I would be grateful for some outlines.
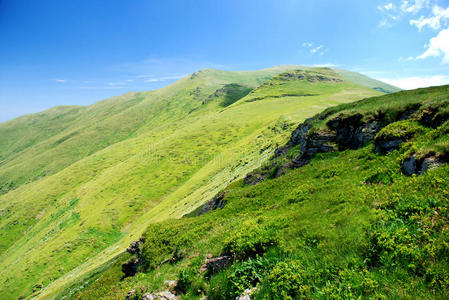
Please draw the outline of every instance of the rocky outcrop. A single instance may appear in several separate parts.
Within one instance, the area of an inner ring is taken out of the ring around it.
[[[144,239],[142,238],[136,241],[133,241],[130,245],[126,250],[129,253],[133,255],[140,255],[141,251],[141,247],[144,242]]]
[[[254,174],[250,173],[246,175],[244,179],[244,184],[247,185],[255,185],[265,180],[267,176],[266,175],[265,173],[264,175],[258,174]]]
[[[447,157],[431,152],[424,157],[419,159],[418,160],[414,154],[409,158],[404,161],[402,165],[402,170],[404,174],[410,176],[414,174],[418,175],[422,175],[428,170],[436,168],[440,166],[444,163],[447,163],[448,161]]]
[[[222,192],[213,197],[212,199],[205,204],[203,206],[199,212],[198,211],[198,215],[201,215],[213,210],[220,209],[224,207],[224,197],[226,193],[224,192]]]
[[[138,268],[140,264],[140,260],[134,257],[122,264],[122,272],[123,272],[125,277],[129,277],[133,276],[138,272]]]
[[[231,256],[223,255],[218,257],[206,259],[206,262],[201,266],[200,270],[201,272],[205,272],[209,275],[216,273],[221,270],[226,268],[227,267],[231,264],[232,264],[233,260]]]
[[[244,179],[244,185],[255,185],[267,179],[281,176],[285,169],[299,168],[309,163],[312,158],[318,153],[323,153],[337,150],[356,149],[363,147],[369,142],[374,140],[374,152],[386,154],[395,150],[403,143],[412,137],[406,134],[400,137],[391,136],[378,138],[378,133],[385,127],[390,124],[406,120],[415,120],[426,126],[436,128],[449,118],[449,110],[441,104],[439,106],[422,108],[420,103],[415,103],[407,106],[401,111],[392,112],[388,110],[362,113],[340,113],[326,122],[327,129],[320,129],[325,126],[316,124],[323,123],[331,115],[335,114],[335,110],[329,109],[314,117],[306,120],[293,131],[290,140],[284,145],[275,150],[275,156],[271,159],[272,163],[247,175]],[[428,169],[439,165],[442,160],[438,158],[427,158],[420,162],[408,161],[404,163],[403,170],[405,174],[419,174]],[[287,153],[292,159],[285,164],[285,157]],[[286,74],[286,79],[295,76]],[[417,164],[414,169],[413,164]]]
[[[447,110],[448,109],[442,109],[444,105],[448,105],[445,103],[443,104],[430,106],[420,111],[416,114],[416,119],[423,125],[427,127],[429,127],[436,128],[442,124],[449,118],[449,114]]]
[[[142,252],[141,246],[142,246],[144,242],[144,238],[132,242],[128,248],[125,250],[132,255],[133,255],[127,262],[122,264],[122,272],[124,273],[124,277],[130,277],[135,275],[138,271],[141,259],[141,250]]]
[[[285,153],[290,149],[297,146],[300,154],[296,158],[292,159],[288,167],[293,168],[301,167],[309,163],[312,158],[318,153],[323,153],[338,150],[353,149],[357,149],[364,146],[367,142],[371,141],[382,128],[382,123],[379,119],[368,122],[362,122],[363,115],[360,114],[346,115],[341,114],[327,122],[327,125],[330,130],[320,130],[311,132],[312,125],[310,119],[302,124],[294,131],[288,144],[284,147],[276,151],[274,155],[281,155]]]
[[[375,142],[373,148],[374,152],[378,153],[382,153],[384,154],[389,153],[399,148],[399,147],[403,142],[403,140],[401,139],[395,139],[391,140],[380,140]]]

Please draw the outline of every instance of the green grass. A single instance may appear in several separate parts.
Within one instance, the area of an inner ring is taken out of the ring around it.
[[[88,107],[61,107],[0,124],[0,234],[2,238],[0,242],[0,297],[6,299],[33,296],[51,297],[98,271],[123,252],[129,243],[140,236],[150,224],[169,219],[178,218],[202,205],[219,191],[261,164],[270,157],[277,146],[286,142],[295,124],[332,105],[349,102],[382,93],[345,80],[337,74],[328,70],[307,70],[324,76],[339,77],[339,82],[307,82],[297,79],[283,86],[276,75],[298,67],[286,66],[251,72],[229,72],[206,69],[193,74],[163,89],[149,92],[130,93],[103,101]],[[239,88],[237,93],[231,93],[232,104],[223,102],[223,95],[210,96],[229,84],[238,84],[252,89],[251,93],[241,98],[248,90]],[[298,94],[313,93],[312,97],[288,96],[294,92]],[[262,101],[250,101],[254,95],[264,96]],[[272,83],[272,91],[266,87]]]
[[[449,165],[445,164],[422,175],[408,177],[401,173],[401,164],[410,152],[423,151],[447,140],[449,120],[436,128],[421,127],[413,121],[398,121],[386,127],[379,135],[396,134],[407,140],[399,149],[386,155],[374,153],[372,142],[360,149],[318,154],[306,167],[290,170],[279,178],[265,180],[257,185],[246,186],[241,179],[224,188],[225,207],[196,217],[191,215],[150,225],[144,233],[143,262],[140,273],[134,277],[120,279],[120,263],[129,259],[129,253],[122,257],[111,267],[86,278],[91,284],[80,291],[76,284],[63,292],[68,293],[73,289],[73,299],[91,299],[96,298],[123,299],[127,291],[134,289],[154,292],[165,289],[164,280],[180,280],[186,287],[180,299],[198,299],[204,295],[211,299],[231,299],[247,288],[259,286],[254,299],[272,299],[281,297],[285,299],[446,299],[449,294],[449,237],[448,233],[449,209]],[[449,101],[446,97],[448,86],[367,99],[350,106],[351,110],[363,111],[368,106],[380,109],[385,105],[402,109],[406,103],[416,103],[420,98],[422,107]],[[236,260],[231,266],[208,278],[198,270],[208,255],[217,256],[224,253],[233,256]],[[183,253],[183,258],[173,264],[161,264],[175,253]],[[343,112],[349,105],[343,105],[332,110]],[[414,135],[403,135],[404,129],[411,129]],[[397,98],[396,106],[388,101]]]

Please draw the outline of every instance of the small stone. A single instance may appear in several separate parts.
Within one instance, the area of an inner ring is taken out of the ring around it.
[[[142,300],[151,300],[155,299],[166,300],[176,300],[178,299],[176,295],[175,295],[169,291],[161,291],[163,292],[153,293],[147,293],[142,296]]]
[[[257,287],[253,288],[250,288],[245,290],[241,295],[236,297],[236,300],[250,300],[251,298],[250,296],[254,294],[257,290]]]
[[[128,292],[125,299],[128,300],[132,299],[132,298],[136,293],[136,291],[134,290],[132,290]]]

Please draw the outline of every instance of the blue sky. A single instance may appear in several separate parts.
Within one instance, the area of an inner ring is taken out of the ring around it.
[[[35,112],[57,105],[87,105],[105,98],[131,91],[151,90],[167,85],[187,74],[206,67],[230,70],[250,70],[284,64],[315,65],[328,65],[359,72],[407,88],[449,83],[449,0],[369,0],[312,0],[135,0],[131,1],[67,0],[0,0],[0,122],[28,113]]]

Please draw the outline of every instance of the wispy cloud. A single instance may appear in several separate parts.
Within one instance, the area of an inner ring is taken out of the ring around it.
[[[431,57],[442,57],[441,63],[445,64],[449,64],[449,30],[448,26],[449,18],[449,6],[445,8],[438,5],[436,0],[401,0],[400,4],[396,5],[391,1],[377,7],[378,10],[382,13],[383,17],[379,24],[380,27],[390,27],[397,21],[405,17],[409,18],[409,24],[416,27],[420,31],[427,27],[434,30],[440,30],[442,26],[444,28],[425,45],[426,49],[422,54],[415,57],[410,56],[406,58],[403,57],[399,58],[399,62],[425,59]],[[420,13],[419,17],[415,16]]]
[[[432,15],[426,17],[422,16],[421,15],[418,19],[414,19],[410,20],[410,24],[415,26],[421,31],[424,27],[428,26],[429,28],[434,29],[436,30],[440,28],[442,24],[447,26],[447,22],[449,18],[449,7],[445,8],[447,9],[441,7],[437,5],[435,5],[432,9]]]
[[[320,45],[316,47],[311,49],[310,48],[310,53],[314,54],[315,53],[321,50],[323,47],[324,46]]]
[[[415,60],[416,58],[412,56],[408,56],[410,57],[400,57],[398,60],[398,62],[402,62],[411,61]]]
[[[424,9],[429,7],[431,0],[402,0],[397,4],[393,3],[393,1],[389,1],[381,5],[376,6],[378,10],[381,14],[382,18],[379,22],[379,27],[391,27],[405,16],[410,15],[415,15]]]
[[[396,6],[392,3],[391,2],[383,5],[379,5],[377,6],[378,10],[383,11],[388,11],[393,10]]]
[[[90,86],[81,86],[78,88],[83,89],[120,89],[128,90],[133,89],[139,89],[143,87],[139,86],[121,86],[123,85],[118,86],[102,85],[94,85]]]
[[[430,0],[402,0],[402,4],[401,4],[400,8],[402,12],[407,13],[415,14],[422,10],[424,8],[429,6],[430,4]]]
[[[187,74],[184,74],[180,75],[169,76],[157,77],[149,78],[143,81],[147,82],[159,82],[163,81],[174,80],[182,78],[186,76],[187,76]]]
[[[172,58],[147,58],[142,60],[122,63],[112,66],[110,71],[131,74],[150,74],[147,76],[158,76],[158,74],[189,74],[204,68],[229,69],[235,68],[237,66],[219,64],[196,59]],[[141,78],[148,75],[141,75]]]
[[[322,56],[329,50],[322,45],[316,45],[312,42],[304,42],[300,45],[304,48],[308,49],[310,54],[316,54]]]
[[[52,79],[61,83],[70,82],[71,87],[83,89],[97,89],[138,90],[149,90],[155,88],[159,88],[171,82],[186,76],[189,74],[204,68],[231,69],[236,66],[222,65],[191,59],[163,58],[149,58],[138,61],[121,63],[111,66],[107,70],[110,76],[105,78],[86,78],[68,81],[64,79]]]
[[[316,64],[312,65],[312,67],[331,68],[339,67],[341,65],[339,65],[332,63],[325,63],[323,64]]]

